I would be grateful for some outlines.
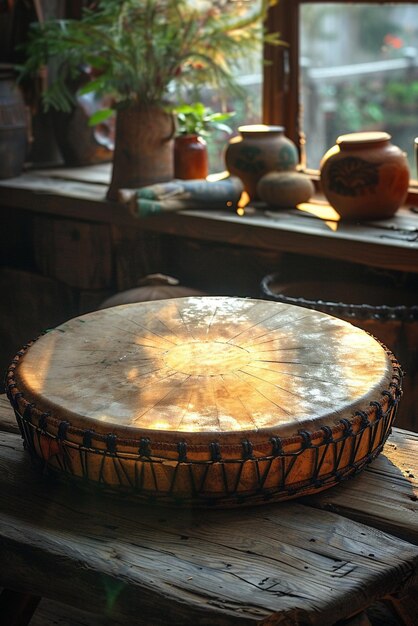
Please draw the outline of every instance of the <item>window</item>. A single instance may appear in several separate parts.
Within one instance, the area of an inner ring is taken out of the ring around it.
[[[391,134],[394,142],[408,153],[411,175],[415,178],[414,138],[418,133],[416,118],[418,99],[418,2],[378,2],[373,0],[352,2],[322,2],[318,0],[281,0],[270,12],[268,28],[278,30],[288,47],[266,48],[265,54],[269,62],[264,71],[264,122],[284,125],[288,136],[300,146],[301,160],[308,168],[317,169],[321,157],[334,143],[338,135],[359,130],[386,130]]]

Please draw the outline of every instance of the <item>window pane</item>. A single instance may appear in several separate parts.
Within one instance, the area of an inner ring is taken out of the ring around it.
[[[220,94],[215,91],[209,90],[201,95],[202,101],[214,111],[222,111],[235,112],[234,116],[224,122],[233,130],[231,135],[222,131],[212,130],[209,135],[205,137],[208,145],[209,157],[209,167],[211,173],[219,172],[225,168],[223,153],[231,136],[238,133],[238,127],[247,124],[259,124],[262,120],[262,51],[261,46],[259,52],[252,53],[252,58],[248,57],[245,64],[235,72],[236,80],[243,92],[234,94]]]
[[[223,153],[227,143],[232,135],[238,134],[237,127],[247,124],[259,124],[262,120],[262,72],[263,68],[262,59],[262,45],[258,51],[252,52],[235,72],[236,83],[241,87],[241,93],[219,93],[215,91],[209,90],[202,94],[202,101],[214,111],[222,111],[235,112],[234,116],[228,119],[226,123],[232,130],[231,136],[222,131],[214,130],[205,138],[208,145],[210,173],[217,173],[225,168]]]
[[[411,176],[415,178],[414,138],[418,135],[418,5],[406,4],[393,5],[324,3],[307,4],[301,5],[301,34],[300,55],[302,86],[303,131],[306,135],[306,154],[308,167],[317,169],[322,156],[340,134],[364,130],[384,130],[392,134],[392,141],[407,153],[411,170]]]

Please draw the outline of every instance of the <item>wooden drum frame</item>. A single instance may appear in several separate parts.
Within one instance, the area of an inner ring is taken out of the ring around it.
[[[18,352],[7,373],[7,392],[28,451],[45,467],[86,487],[130,495],[148,502],[226,507],[284,500],[320,491],[356,474],[381,451],[390,431],[401,394],[402,371],[391,352],[362,330],[332,316],[291,305],[261,300],[221,297],[190,297],[117,306],[78,317],[41,336]]]

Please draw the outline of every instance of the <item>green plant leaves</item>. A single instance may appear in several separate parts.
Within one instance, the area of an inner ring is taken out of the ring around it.
[[[186,89],[213,86],[219,88],[238,89],[234,78],[234,68],[250,50],[254,49],[263,41],[278,44],[277,34],[264,34],[262,25],[267,9],[276,0],[261,0],[257,3],[228,3],[219,8],[216,3],[197,3],[187,0],[99,0],[95,9],[83,11],[82,20],[52,20],[33,28],[26,50],[28,58],[22,73],[35,76],[41,67],[54,63],[66,71],[58,77],[52,75],[50,85],[43,95],[45,104],[66,110],[72,106],[77,88],[81,87],[79,94],[94,93],[111,97],[116,107],[124,103],[162,104],[172,92],[174,83]],[[92,72],[89,84],[75,85],[75,75],[86,76],[86,68],[100,70],[100,76]]]
[[[94,126],[108,119],[115,113],[114,109],[108,108],[104,109],[102,109],[98,111],[91,115],[88,121],[88,125],[90,126]]]
[[[222,123],[235,115],[235,112],[213,112],[211,109],[200,102],[189,104],[182,104],[172,108],[173,113],[177,115],[177,126],[179,134],[194,134],[207,135],[211,129],[219,130],[230,134],[233,130],[227,125]]]

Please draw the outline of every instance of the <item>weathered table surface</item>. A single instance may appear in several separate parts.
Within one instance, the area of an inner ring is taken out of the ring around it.
[[[304,254],[356,262],[383,268],[418,273],[418,209],[408,205],[400,209],[392,219],[380,221],[358,222],[339,222],[334,211],[319,199],[303,205],[304,210],[288,209],[273,212],[260,208],[248,207],[240,216],[233,210],[190,210],[139,219],[134,217],[128,205],[110,202],[105,199],[107,187],[110,177],[110,164],[78,168],[62,168],[32,171],[17,178],[0,181],[0,209],[14,207],[36,212],[47,213],[80,219],[124,225],[140,223],[143,230],[248,247]]]
[[[0,585],[102,614],[111,620],[130,619],[132,624],[208,624],[314,624],[324,626],[359,613],[377,599],[390,595],[393,599],[406,594],[418,581],[418,435],[395,429],[382,454],[358,477],[316,496],[282,504],[235,510],[214,510],[164,509],[101,496],[91,496],[67,485],[59,484],[35,471],[23,447],[8,401],[0,397],[0,559]],[[395,602],[407,625],[416,624],[414,609]]]

